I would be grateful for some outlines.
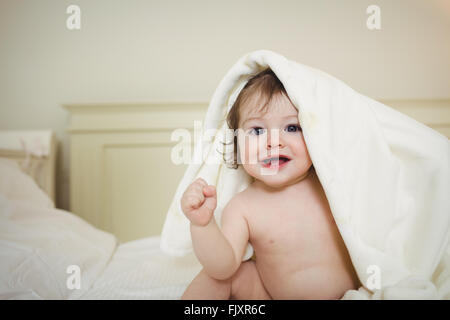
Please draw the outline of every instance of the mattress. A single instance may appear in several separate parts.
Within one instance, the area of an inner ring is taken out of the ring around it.
[[[119,245],[110,262],[105,270],[81,299],[179,299],[189,284],[201,269],[201,266],[193,254],[180,258],[175,258],[168,256],[160,251],[159,247],[160,237],[151,237],[129,242]]]

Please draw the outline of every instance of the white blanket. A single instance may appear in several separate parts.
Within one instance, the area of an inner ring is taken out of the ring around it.
[[[341,81],[318,70],[302,65],[270,51],[262,50],[246,54],[228,72],[220,83],[211,100],[203,125],[205,135],[196,142],[194,157],[178,187],[164,225],[161,244],[162,250],[171,255],[183,255],[192,251],[189,225],[180,208],[180,198],[187,186],[199,176],[217,188],[218,204],[215,214],[218,223],[224,206],[234,195],[247,187],[252,179],[243,169],[228,169],[221,161],[221,155],[215,150],[220,149],[227,127],[225,119],[238,94],[250,77],[268,67],[272,69],[284,85],[291,100],[299,112],[299,119],[310,155],[329,202],[333,215],[363,287],[359,291],[348,291],[343,298],[403,299],[450,298],[450,253],[448,244],[450,211],[449,190],[450,176],[449,171],[450,155],[449,142],[447,138],[426,126],[378,102],[356,92]],[[209,139],[207,129],[218,129],[213,139]]]

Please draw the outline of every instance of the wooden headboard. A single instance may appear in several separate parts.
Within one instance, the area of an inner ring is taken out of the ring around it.
[[[172,149],[178,142],[170,140],[173,130],[184,127],[192,133],[194,121],[203,119],[207,105],[200,103],[168,104],[102,104],[64,105],[71,115],[68,130],[70,137],[70,211],[78,215],[100,229],[113,233],[123,242],[160,234],[167,210],[187,166],[174,164],[170,161]]]
[[[115,234],[122,242],[160,234],[166,214],[179,182],[187,165],[176,165],[170,162],[171,148],[178,143],[171,140],[171,133],[178,128],[187,128],[192,134],[195,120],[202,121],[207,109],[207,103],[154,103],[152,104],[102,104],[64,105],[70,114],[70,122],[68,128],[71,140],[70,155],[70,210],[96,226]],[[450,137],[450,100],[386,100],[381,102],[387,104]]]

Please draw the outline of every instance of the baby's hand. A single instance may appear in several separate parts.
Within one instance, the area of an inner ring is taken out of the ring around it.
[[[210,221],[217,204],[216,190],[214,186],[208,185],[206,181],[201,178],[197,178],[193,183],[188,186],[181,199],[181,207],[184,213],[191,223],[198,226],[206,226]]]

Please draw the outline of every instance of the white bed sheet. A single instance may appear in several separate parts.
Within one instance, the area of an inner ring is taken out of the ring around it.
[[[117,249],[111,261],[106,269],[81,299],[179,299],[188,285],[201,269],[201,266],[193,254],[187,256],[182,258],[175,258],[162,253],[159,247],[160,237],[152,237],[121,244]]]
[[[113,235],[96,228],[72,213],[54,208],[54,204],[32,179],[21,171],[15,162],[5,159],[0,159],[0,299],[179,299],[187,286],[202,268],[193,254],[180,258],[174,258],[160,252],[159,237],[152,237],[126,243],[120,245]],[[69,278],[75,274],[68,272],[67,267],[77,265],[80,271],[80,288],[72,288],[68,283]]]

